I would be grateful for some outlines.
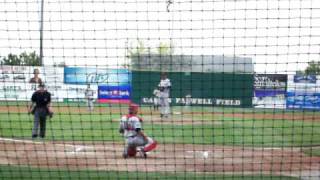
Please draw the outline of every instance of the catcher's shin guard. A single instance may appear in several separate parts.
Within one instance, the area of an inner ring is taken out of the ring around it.
[[[157,147],[157,143],[158,142],[154,141],[151,143],[146,145],[143,150],[144,152],[148,152],[153,150]]]
[[[125,148],[125,149],[122,156],[123,156],[123,158],[135,157],[137,152],[136,149],[136,147],[129,147]]]

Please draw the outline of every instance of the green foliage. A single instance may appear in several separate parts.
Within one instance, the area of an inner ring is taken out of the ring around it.
[[[145,69],[152,64],[152,65],[156,66],[155,69],[159,71],[159,67],[158,64],[162,65],[163,64],[172,64],[172,58],[167,58],[168,56],[173,54],[173,50],[172,46],[165,43],[160,43],[158,47],[157,46],[157,51],[151,51],[151,47],[145,47],[144,43],[140,41],[139,41],[137,46],[134,48],[128,49],[128,53],[127,58],[131,59],[131,68],[134,69],[138,70]],[[144,58],[148,58],[149,59],[149,63],[145,64],[143,64],[145,60]],[[158,60],[162,61],[160,63],[155,61],[160,61]]]
[[[139,41],[137,46],[134,48],[128,50],[129,56],[129,58],[140,56],[140,55],[148,53],[147,52],[147,50],[144,45],[143,42]]]
[[[318,62],[312,61],[308,63],[308,66],[305,71],[305,74],[310,75],[320,75],[320,62]]]
[[[173,54],[173,47],[172,49],[171,45],[167,45],[167,44],[161,42],[159,45],[158,50],[158,54],[161,55],[169,55]]]
[[[36,53],[35,51],[34,51],[30,53],[24,52],[19,55],[12,54],[8,54],[8,56],[3,58],[1,64],[5,65],[9,65],[28,66],[39,66],[41,65],[40,58]]]
[[[128,58],[131,59],[131,68],[135,69],[139,69],[140,67],[139,63],[138,60],[139,62],[139,57],[142,55],[147,53],[147,50],[144,45],[141,41],[139,41],[137,46],[134,48],[128,50]]]
[[[19,56],[15,55],[10,53],[9,55],[8,53],[8,56],[3,58],[2,60],[2,64],[5,65],[23,65],[21,59],[20,60]]]
[[[21,53],[20,56],[21,61],[25,64],[23,65],[34,66],[41,66],[40,58],[35,52],[35,51],[33,52],[28,54],[25,52]]]

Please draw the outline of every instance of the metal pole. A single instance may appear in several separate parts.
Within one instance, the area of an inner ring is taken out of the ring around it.
[[[40,50],[39,48],[40,52],[40,64],[42,67],[43,63],[43,22],[44,6],[44,0],[41,0],[41,4],[40,19]]]

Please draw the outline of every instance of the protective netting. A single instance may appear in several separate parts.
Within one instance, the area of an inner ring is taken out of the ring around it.
[[[112,0],[1,0],[0,8],[0,179],[320,179],[320,89],[319,84],[320,62],[320,1],[314,0]]]

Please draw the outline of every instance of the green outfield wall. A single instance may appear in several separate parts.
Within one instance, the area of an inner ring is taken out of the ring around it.
[[[220,73],[211,73],[189,72],[169,72],[167,77],[171,80],[172,86],[170,98],[172,105],[193,105],[216,106],[250,107],[252,107],[253,87],[254,77],[253,79],[253,74]],[[160,80],[160,72],[144,71],[132,71],[132,100],[137,103],[146,104],[153,104],[154,96],[153,91],[157,86]]]

